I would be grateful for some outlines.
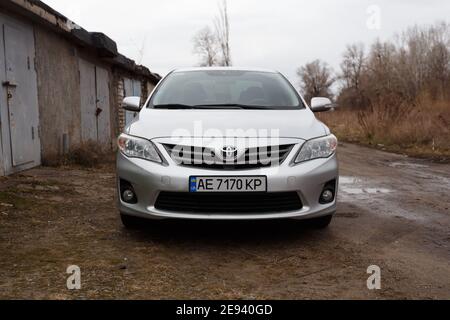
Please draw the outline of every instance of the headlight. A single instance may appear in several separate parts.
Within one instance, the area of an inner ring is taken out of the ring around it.
[[[154,145],[151,141],[144,139],[131,136],[125,134],[121,134],[118,139],[118,147],[122,153],[129,157],[135,158],[139,158],[160,163],[162,163],[161,157],[159,155]]]
[[[305,142],[300,151],[294,163],[299,163],[315,159],[322,158],[327,158],[334,154],[337,148],[338,143],[337,139],[333,134],[328,136],[315,139]]]

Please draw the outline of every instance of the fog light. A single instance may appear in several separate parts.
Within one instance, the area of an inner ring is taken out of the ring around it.
[[[328,190],[324,190],[321,196],[321,203],[331,203],[334,199],[334,192],[332,190],[326,189]]]
[[[130,203],[134,202],[135,198],[135,195],[133,191],[128,189],[122,193],[122,198],[125,202]]]
[[[119,187],[120,189],[119,194],[122,201],[126,203],[133,204],[137,204],[138,202],[137,196],[132,185],[127,181],[123,179],[120,179],[120,183]]]

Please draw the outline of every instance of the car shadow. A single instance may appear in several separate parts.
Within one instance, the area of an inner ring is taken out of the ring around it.
[[[285,220],[241,221],[200,221],[178,220],[148,221],[144,219],[138,226],[131,229],[125,229],[129,236],[139,241],[150,241],[160,243],[172,244],[176,243],[191,244],[205,243],[211,245],[234,244],[273,244],[282,243],[288,241],[296,241],[326,236],[330,229],[320,230],[315,228],[309,221]]]

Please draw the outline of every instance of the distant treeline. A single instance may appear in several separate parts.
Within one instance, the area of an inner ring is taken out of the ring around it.
[[[408,29],[390,41],[377,41],[366,51],[362,44],[349,45],[346,49],[338,72],[333,72],[327,64],[318,60],[301,67],[298,71],[301,81],[301,88],[307,100],[315,96],[323,96],[335,99],[338,107],[336,112],[320,116],[342,140],[358,142],[400,152],[450,161],[450,25],[446,23],[439,23],[432,26],[416,26]],[[330,88],[334,85],[339,88],[335,96]]]
[[[426,95],[433,100],[450,100],[450,24],[442,22],[431,26],[417,26],[409,28],[389,41],[383,42],[379,40],[372,44],[368,50],[360,43],[348,45],[343,55],[339,71],[335,72],[324,62],[317,60],[307,64],[297,70],[301,81],[301,88],[307,100],[314,96],[325,96],[334,98],[342,107],[364,108],[380,104],[398,105],[399,101],[414,104],[420,96]],[[331,87],[337,84],[339,89],[337,95],[333,96]]]

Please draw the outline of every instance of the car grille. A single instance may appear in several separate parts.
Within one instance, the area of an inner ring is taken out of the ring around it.
[[[161,192],[156,201],[155,208],[159,210],[174,212],[200,214],[253,214],[278,213],[301,210],[303,207],[302,201],[296,192],[268,193],[197,193]]]
[[[293,144],[276,146],[270,146],[263,148],[247,148],[242,156],[232,162],[228,162],[218,157],[213,149],[204,147],[199,147],[183,146],[168,144],[163,144],[170,156],[177,164],[190,167],[225,170],[254,169],[282,164],[286,159],[294,146]],[[203,156],[208,155],[209,159],[205,160]]]

